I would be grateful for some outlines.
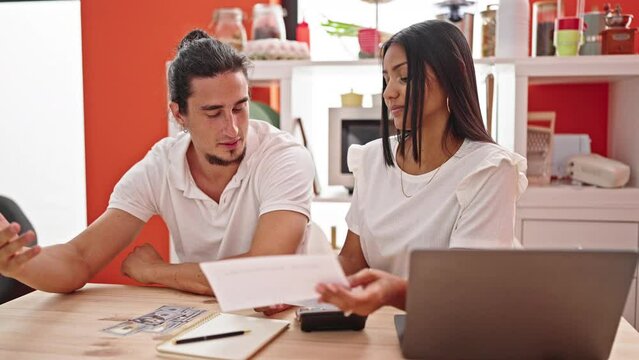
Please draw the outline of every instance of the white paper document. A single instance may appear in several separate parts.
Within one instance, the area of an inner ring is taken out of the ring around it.
[[[348,282],[335,255],[284,255],[244,258],[202,263],[200,265],[203,272],[212,287],[221,309],[224,312],[246,309],[277,304],[294,304],[307,300],[316,299],[320,296],[313,290],[318,283],[330,283],[348,286]]]

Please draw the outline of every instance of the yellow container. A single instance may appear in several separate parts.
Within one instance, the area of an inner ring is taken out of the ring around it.
[[[556,56],[574,56],[579,55],[579,50],[583,39],[581,31],[577,30],[562,29],[555,32],[555,38]]]
[[[342,107],[362,107],[363,94],[354,93],[352,89],[349,93],[343,94],[341,95],[341,99]]]

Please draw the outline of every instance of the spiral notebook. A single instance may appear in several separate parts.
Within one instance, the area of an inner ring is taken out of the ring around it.
[[[289,322],[284,320],[268,319],[224,313],[216,313],[210,315],[179,333],[171,339],[158,345],[156,349],[161,355],[176,356],[187,356],[212,359],[227,359],[231,360],[248,359],[282,332],[288,328]],[[181,339],[230,332],[250,329],[250,332],[242,335],[224,338],[177,345],[175,341]]]

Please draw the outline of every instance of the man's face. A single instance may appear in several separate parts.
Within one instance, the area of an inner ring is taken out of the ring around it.
[[[216,165],[231,165],[240,163],[245,153],[249,114],[248,109],[248,83],[244,74],[240,71],[223,73],[214,77],[194,78],[190,83],[192,94],[187,100],[188,111],[186,115],[180,114],[178,119],[185,128],[190,132],[192,141],[197,153],[206,157],[209,163]]]

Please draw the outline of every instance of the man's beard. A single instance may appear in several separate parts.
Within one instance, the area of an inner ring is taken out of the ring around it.
[[[242,152],[238,157],[234,159],[228,160],[218,157],[214,155],[208,154],[205,155],[207,160],[211,165],[228,166],[237,164],[241,163],[241,162],[245,156],[246,152],[246,146],[245,146],[242,151]]]

